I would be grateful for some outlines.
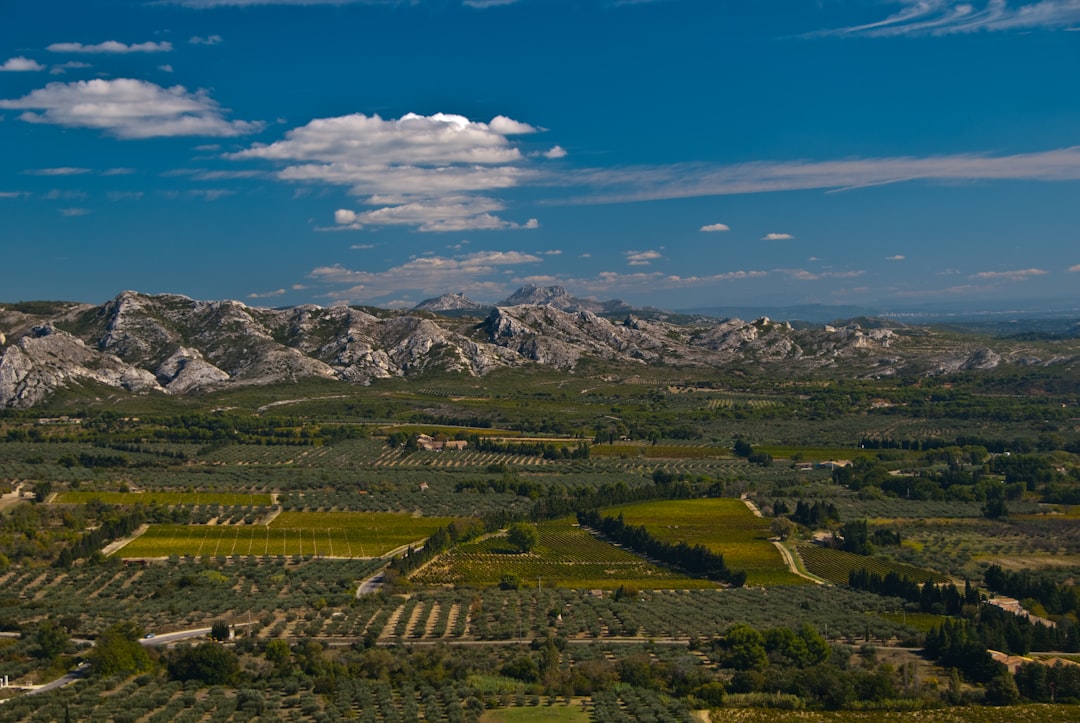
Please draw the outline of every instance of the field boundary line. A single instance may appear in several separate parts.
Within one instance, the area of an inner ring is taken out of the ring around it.
[[[146,532],[149,528],[149,524],[144,523],[137,528],[132,534],[126,537],[108,544],[102,549],[102,553],[107,556],[111,555],[119,550]]]
[[[795,558],[795,554],[788,547],[778,540],[772,540],[773,545],[779,550],[781,555],[787,564],[790,572],[800,577],[810,581],[818,585],[827,585],[827,581],[800,570]]]

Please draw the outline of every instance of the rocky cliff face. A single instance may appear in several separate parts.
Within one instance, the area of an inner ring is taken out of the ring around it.
[[[854,324],[802,330],[764,318],[753,321],[696,319],[687,326],[629,315],[613,322],[588,309],[565,311],[552,302],[566,302],[565,291],[532,289],[545,304],[497,305],[483,321],[399,312],[309,305],[284,309],[254,308],[235,301],[198,301],[175,295],[150,296],[128,291],[99,306],[45,302],[0,309],[0,407],[30,407],[66,386],[96,384],[138,393],[179,395],[241,385],[267,384],[306,378],[323,378],[358,384],[438,370],[482,376],[496,368],[534,363],[572,372],[584,357],[620,363],[716,366],[733,363],[798,374],[838,365],[855,375],[926,374],[991,369],[1003,363],[1044,364],[1031,354],[987,347],[985,337],[966,342],[936,340],[929,331]],[[1076,359],[1064,354],[1049,361],[1076,364]]]

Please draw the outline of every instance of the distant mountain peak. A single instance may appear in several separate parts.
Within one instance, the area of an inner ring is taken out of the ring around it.
[[[556,285],[544,287],[529,284],[520,288],[505,300],[499,302],[498,306],[519,306],[523,305],[540,306],[547,306],[570,312],[581,311],[590,311],[594,313],[609,313],[627,311],[633,308],[619,299],[601,302],[594,299],[583,299],[572,296],[564,287]]]
[[[413,308],[414,311],[442,312],[446,311],[479,310],[485,308],[483,305],[468,298],[462,293],[448,293],[422,301]]]

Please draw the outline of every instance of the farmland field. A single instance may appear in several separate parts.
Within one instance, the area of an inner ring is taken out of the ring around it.
[[[57,494],[54,502],[60,504],[85,504],[95,500],[109,504],[129,505],[138,504],[156,504],[165,506],[182,505],[260,506],[272,505],[272,496],[267,494],[228,493],[220,492],[105,492],[83,491],[66,491]]]
[[[726,564],[734,570],[744,570],[747,574],[747,584],[755,585],[772,584],[804,584],[806,580],[790,573],[779,552],[768,539],[771,535],[768,520],[756,517],[740,499],[715,498],[642,503],[611,508],[604,511],[605,516],[622,514],[626,524],[645,526],[656,538],[668,542],[685,542],[691,545],[701,544],[713,551],[723,554]]]
[[[412,577],[413,582],[428,584],[460,584],[480,586],[497,585],[505,575],[514,575],[526,584],[535,584],[538,578],[541,585],[593,589],[613,589],[625,584],[644,589],[716,587],[713,583],[686,577],[649,563],[636,555],[601,541],[576,526],[571,517],[538,524],[539,544],[531,553],[518,553],[512,550],[504,535],[494,535],[478,541],[460,546],[439,557]]]
[[[380,557],[399,547],[422,540],[441,526],[449,523],[452,518],[422,517],[387,513],[314,512],[284,512],[269,525],[153,525],[143,534],[119,550],[115,555],[126,558],[185,556],[253,556],[296,555],[339,558],[363,558]]]
[[[948,579],[939,574],[909,565],[858,555],[840,550],[836,550],[810,543],[796,545],[796,550],[810,573],[836,584],[847,585],[850,571],[864,569],[883,576],[892,571],[922,583],[928,580],[944,582]]]

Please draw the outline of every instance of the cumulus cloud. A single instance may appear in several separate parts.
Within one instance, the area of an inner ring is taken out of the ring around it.
[[[650,265],[652,261],[662,258],[661,253],[655,250],[649,250],[645,251],[630,251],[624,252],[629,266],[639,266]]]
[[[1067,28],[1080,22],[1080,3],[1075,0],[1038,0],[1034,2],[1012,2],[1008,0],[983,0],[979,2],[948,0],[893,0],[891,4],[900,6],[899,10],[883,19],[869,23],[816,33],[822,35],[883,37],[911,35],[939,36],[980,32]]]
[[[555,145],[550,149],[542,154],[544,157],[550,159],[558,159],[566,157],[568,154],[566,150],[559,145]]]
[[[119,138],[129,139],[169,136],[237,136],[261,130],[263,123],[225,120],[223,109],[203,90],[190,92],[181,86],[165,88],[146,81],[121,78],[112,80],[97,79],[67,83],[53,82],[19,99],[0,100],[0,109],[26,109],[20,117],[27,122],[97,129]]]
[[[892,256],[886,257],[885,260],[892,261],[901,261],[906,259],[906,256],[898,254]]]
[[[720,223],[711,224],[702,226],[699,230],[703,232],[725,232],[730,230],[730,228],[727,224]]]
[[[381,207],[370,211],[338,213],[336,223],[351,228],[390,225],[414,225],[425,231],[536,228],[539,224],[534,218],[524,223],[509,222],[491,214],[504,209],[501,201],[469,194],[514,187],[536,174],[523,166],[525,157],[508,136],[537,132],[533,126],[499,115],[487,123],[474,121],[459,115],[437,113],[427,117],[410,113],[398,119],[384,119],[377,115],[356,114],[315,120],[289,131],[284,139],[267,145],[258,144],[225,157],[235,160],[262,159],[283,165],[275,173],[280,180],[348,186],[351,194],[366,197],[366,204]]]
[[[760,239],[766,241],[791,240],[795,238],[793,235],[786,233],[768,233]]]
[[[110,40],[98,44],[90,45],[74,42],[55,43],[46,47],[47,51],[58,53],[115,54],[172,52],[173,48],[171,42],[148,42],[132,44],[126,44],[121,42]]]
[[[0,67],[0,72],[34,72],[44,70],[45,67],[34,60],[21,56],[18,56],[7,59]]]
[[[348,288],[328,291],[325,296],[338,299],[374,299],[388,295],[409,292],[428,295],[442,292],[449,288],[457,289],[466,294],[493,296],[506,293],[505,280],[489,278],[503,270],[516,266],[542,262],[541,258],[532,254],[514,251],[483,251],[454,257],[426,256],[413,259],[403,264],[380,272],[356,271],[338,265],[315,268],[308,274],[309,278],[326,285],[344,285]]]
[[[1071,266],[1066,270],[1069,272],[1080,272],[1080,264],[1079,264]]]
[[[189,44],[198,45],[217,45],[224,41],[220,35],[214,34],[204,37],[196,36],[192,36],[188,41]]]
[[[971,278],[987,280],[1022,281],[1035,276],[1045,275],[1049,272],[1036,268],[1004,271],[986,271],[973,274]]]
[[[158,69],[166,73],[173,73],[175,68],[170,64],[158,65]]]

